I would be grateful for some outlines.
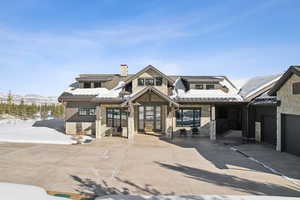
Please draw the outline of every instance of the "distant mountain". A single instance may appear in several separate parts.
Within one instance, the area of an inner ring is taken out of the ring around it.
[[[13,99],[13,103],[16,104],[20,104],[23,98],[24,102],[24,104],[28,104],[29,105],[34,104],[38,105],[45,104],[49,105],[52,104],[58,104],[58,102],[57,97],[53,96],[44,96],[33,94],[28,94],[23,96],[21,95],[16,94],[12,94]],[[8,93],[6,93],[0,92],[0,103],[7,103]]]

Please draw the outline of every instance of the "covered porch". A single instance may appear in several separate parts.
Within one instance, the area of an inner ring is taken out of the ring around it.
[[[132,138],[136,135],[139,134],[164,135],[168,137],[171,137],[173,133],[175,125],[175,110],[179,108],[179,105],[172,99],[154,87],[149,86],[127,97],[126,101],[120,104],[101,104],[97,106],[96,121],[96,137],[99,138],[110,135],[116,135],[127,138]]]

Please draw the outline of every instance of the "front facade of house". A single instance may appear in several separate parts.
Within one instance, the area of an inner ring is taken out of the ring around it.
[[[87,134],[94,135],[98,138],[111,135],[117,135],[129,138],[133,138],[137,134],[147,133],[148,134],[172,136],[181,133],[183,129],[188,133],[195,132],[199,135],[208,136],[214,140],[216,136],[216,123],[217,107],[229,107],[243,104],[242,99],[237,93],[239,92],[232,83],[224,76],[170,76],[161,72],[153,66],[148,66],[141,70],[135,74],[128,74],[128,69],[127,65],[121,65],[120,70],[121,74],[84,74],[77,77],[75,82],[59,97],[59,101],[65,105],[65,125],[67,134]]]

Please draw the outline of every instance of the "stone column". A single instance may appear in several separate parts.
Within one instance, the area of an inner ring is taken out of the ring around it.
[[[210,140],[216,140],[216,122],[215,109],[215,105],[211,105],[211,115],[210,130]]]
[[[100,138],[102,137],[101,130],[101,119],[102,121],[101,112],[101,107],[99,104],[96,108],[96,122],[95,120],[96,126],[96,138]]]
[[[166,107],[165,111],[166,121],[166,125],[165,129],[166,135],[168,138],[171,138],[173,133],[173,116],[174,108],[172,107]]]
[[[282,150],[281,147],[281,113],[279,107],[277,107],[277,140],[276,149],[277,151],[281,151]]]
[[[134,108],[131,102],[129,102],[129,108],[128,123],[128,139],[133,139],[134,135]]]

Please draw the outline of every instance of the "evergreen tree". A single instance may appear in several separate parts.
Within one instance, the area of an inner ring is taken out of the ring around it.
[[[10,90],[7,98],[7,102],[9,105],[13,104],[13,97],[11,93],[11,92]]]

